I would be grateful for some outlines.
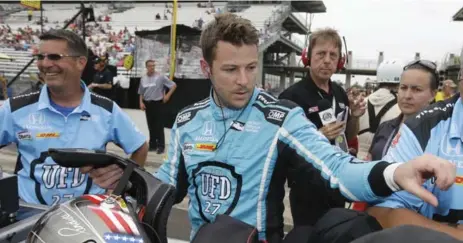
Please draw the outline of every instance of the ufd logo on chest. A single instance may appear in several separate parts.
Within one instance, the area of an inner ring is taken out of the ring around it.
[[[231,181],[225,176],[220,176],[204,173],[201,174],[201,179],[202,195],[205,196],[209,197],[210,199],[214,199],[225,200],[229,198],[231,194]]]
[[[241,192],[242,182],[242,178],[240,174],[236,173],[234,166],[225,163],[213,161],[209,161],[207,162],[200,162],[194,170],[192,174],[193,178],[193,184],[195,188],[196,202],[200,212],[201,217],[207,222],[209,222],[214,219],[216,215],[223,214],[230,214],[238,202]]]

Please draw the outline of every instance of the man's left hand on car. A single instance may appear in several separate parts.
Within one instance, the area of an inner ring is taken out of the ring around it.
[[[122,177],[123,171],[118,165],[113,164],[108,166],[100,168],[95,169],[91,166],[87,166],[83,167],[80,169],[81,173],[86,174],[88,174],[91,179],[92,177],[93,183],[94,183],[102,188],[107,189],[114,189],[121,177]]]

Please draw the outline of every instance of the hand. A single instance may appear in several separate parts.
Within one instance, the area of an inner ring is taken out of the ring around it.
[[[118,166],[114,164],[108,166],[96,169],[90,166],[81,167],[81,173],[86,174],[88,173],[90,178],[92,178],[93,182],[100,187],[106,189],[114,189],[117,184],[122,176],[123,172],[123,170]]]
[[[91,89],[97,87],[97,84],[91,83],[92,84],[88,85],[88,88]]]
[[[319,131],[329,140],[333,140],[343,132],[345,128],[345,122],[336,121],[336,122],[331,123],[322,127]]]
[[[146,107],[144,103],[143,102],[140,102],[139,106],[140,104],[140,109],[143,111],[147,110],[146,109]]]
[[[164,96],[163,101],[164,104],[168,102],[170,98],[169,96]]]
[[[366,109],[366,103],[363,97],[359,96],[358,97],[358,98],[353,99],[349,99],[351,114],[352,117],[357,117],[357,118],[361,116],[365,113]]]
[[[448,161],[432,155],[427,154],[416,158],[397,167],[394,174],[394,181],[403,189],[417,196],[435,207],[438,205],[438,200],[432,193],[422,187],[422,184],[428,179],[435,177],[435,183],[438,188],[442,190],[447,190],[454,183],[456,176],[456,168],[454,164]]]

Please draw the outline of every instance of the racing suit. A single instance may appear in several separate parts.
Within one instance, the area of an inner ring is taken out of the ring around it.
[[[389,197],[377,203],[376,207],[399,208],[406,208],[410,210],[415,211],[428,218],[436,221],[450,223],[463,223],[463,204],[460,200],[463,193],[463,144],[462,140],[463,136],[463,104],[459,94],[447,100],[435,103],[419,113],[414,117],[407,119],[394,139],[388,152],[384,159],[394,161],[405,162],[426,153],[432,154],[452,162],[457,166],[457,175],[455,183],[447,191],[443,191],[438,188],[432,179],[425,182],[424,187],[438,198],[438,207],[434,207],[413,195],[403,191],[395,193]]]
[[[213,221],[218,214],[227,214],[248,224],[256,226],[259,233],[259,239],[269,242],[280,242],[283,236],[284,186],[288,170],[296,170],[309,162],[316,170],[310,170],[321,174],[326,181],[319,186],[326,187],[339,188],[342,194],[351,200],[360,201],[373,201],[393,193],[384,180],[383,171],[390,163],[383,162],[362,163],[355,158],[334,148],[329,142],[306,117],[303,110],[290,101],[277,99],[265,92],[254,89],[250,102],[244,109],[234,110],[218,107],[211,97],[183,109],[177,116],[171,132],[171,139],[166,160],[155,175],[158,179],[173,185],[177,188],[176,202],[181,202],[187,193],[190,199],[189,208],[189,216],[192,227],[191,238],[203,223]]]

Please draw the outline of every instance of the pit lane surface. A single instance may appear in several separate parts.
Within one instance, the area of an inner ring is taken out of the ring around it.
[[[188,217],[188,203],[189,199],[185,198],[182,202],[174,206],[170,215],[167,229],[170,243],[181,243],[189,241],[190,227]],[[0,150],[0,164],[3,170],[7,172],[13,172],[17,157],[16,145],[10,145]],[[136,125],[145,136],[149,137],[149,135],[144,112],[139,110],[124,109],[132,119]],[[162,163],[162,159],[163,155],[159,155],[154,152],[149,152],[145,168],[150,172],[156,171]],[[289,208],[288,194],[287,194],[284,201],[285,205],[284,220],[285,218],[285,232],[288,232],[292,227],[292,220]],[[108,151],[119,155],[123,157],[128,157],[124,154],[123,150],[111,143],[107,148]],[[170,139],[170,129],[165,129],[166,144],[168,144]]]

